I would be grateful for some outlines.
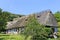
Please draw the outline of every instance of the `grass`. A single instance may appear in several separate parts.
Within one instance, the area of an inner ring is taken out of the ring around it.
[[[23,35],[12,35],[4,34],[0,34],[0,40],[24,40],[25,38],[25,36]],[[55,39],[48,38],[48,40],[60,40],[60,28],[58,28],[58,34],[59,38]],[[30,36],[26,39],[29,40],[30,40],[31,36]]]
[[[25,38],[25,36],[23,35],[12,35],[4,34],[0,34],[0,40],[24,40]],[[54,39],[49,38],[48,40],[60,40],[60,38]],[[29,40],[30,40],[31,36],[30,36],[26,39]]]
[[[23,35],[12,35],[4,34],[0,34],[0,40],[25,40],[25,36]],[[30,40],[31,36],[30,36],[26,39],[29,40]]]
[[[0,40],[24,40],[25,38],[25,36],[21,35],[10,35],[4,34],[0,34]],[[28,37],[27,40],[30,40],[30,37]]]

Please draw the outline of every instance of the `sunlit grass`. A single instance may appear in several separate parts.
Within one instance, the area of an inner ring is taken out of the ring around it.
[[[24,40],[25,36],[21,35],[8,35],[2,34],[4,35],[0,34],[0,40]]]

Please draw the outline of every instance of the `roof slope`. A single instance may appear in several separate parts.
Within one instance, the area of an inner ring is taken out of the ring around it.
[[[47,26],[52,26],[57,27],[57,25],[58,27],[57,22],[54,16],[50,10],[46,10],[48,11],[39,12],[41,13],[36,14],[37,19],[38,19],[39,23]],[[40,17],[38,17],[38,16],[39,16]]]
[[[40,24],[42,24],[46,26],[52,26],[57,27],[57,22],[54,16],[50,10],[45,10],[47,11],[43,11],[39,13],[36,13],[35,16]],[[20,18],[19,18],[16,20],[12,21],[9,25],[7,23],[7,28],[6,29],[16,28],[20,27],[24,27],[27,21],[25,21],[29,18],[29,14],[28,16],[24,16]],[[33,17],[33,14],[32,15]],[[12,24],[11,25],[11,23],[12,23]]]
[[[18,28],[19,27],[24,27],[24,26],[26,22],[27,16],[22,16],[24,17],[20,17],[16,22],[12,21],[9,25],[7,23],[7,28],[6,29]],[[14,23],[13,24],[13,22],[14,22]],[[11,23],[12,23],[12,24],[11,25]]]

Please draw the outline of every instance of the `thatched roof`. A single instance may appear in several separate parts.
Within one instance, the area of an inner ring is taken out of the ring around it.
[[[36,18],[37,18],[39,23],[47,26],[52,26],[57,27],[58,25],[57,24],[57,20],[56,19],[50,10],[46,10],[48,11],[43,11],[39,13],[36,14]]]
[[[24,27],[24,26],[27,21],[26,20],[28,16],[24,16],[20,18],[15,22],[16,21],[8,22],[11,24],[7,24],[7,28],[6,29],[18,28],[19,27]]]
[[[57,22],[54,16],[50,10],[45,10],[47,11],[43,11],[35,14],[35,16],[40,24],[42,24],[46,26],[52,26],[57,27]],[[29,16],[24,16],[20,18],[17,18],[17,20],[15,20],[11,22],[10,21],[7,25],[7,28],[6,29],[18,28],[19,27],[24,27],[27,21],[25,20],[27,20]],[[32,15],[33,15],[33,14],[32,13]]]

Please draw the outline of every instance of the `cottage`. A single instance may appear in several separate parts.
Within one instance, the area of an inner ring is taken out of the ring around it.
[[[50,10],[45,10],[47,11],[38,12],[40,13],[35,13],[35,17],[36,17],[39,23],[45,25],[47,27],[51,27],[54,31],[55,34],[57,31],[57,25],[58,27],[57,22],[54,16]],[[20,18],[15,18],[17,19],[10,22],[8,22],[6,30],[6,33],[11,34],[16,34],[20,33],[24,31],[25,23],[26,23],[29,16],[24,16]],[[32,13],[32,15],[33,15],[33,14]]]

